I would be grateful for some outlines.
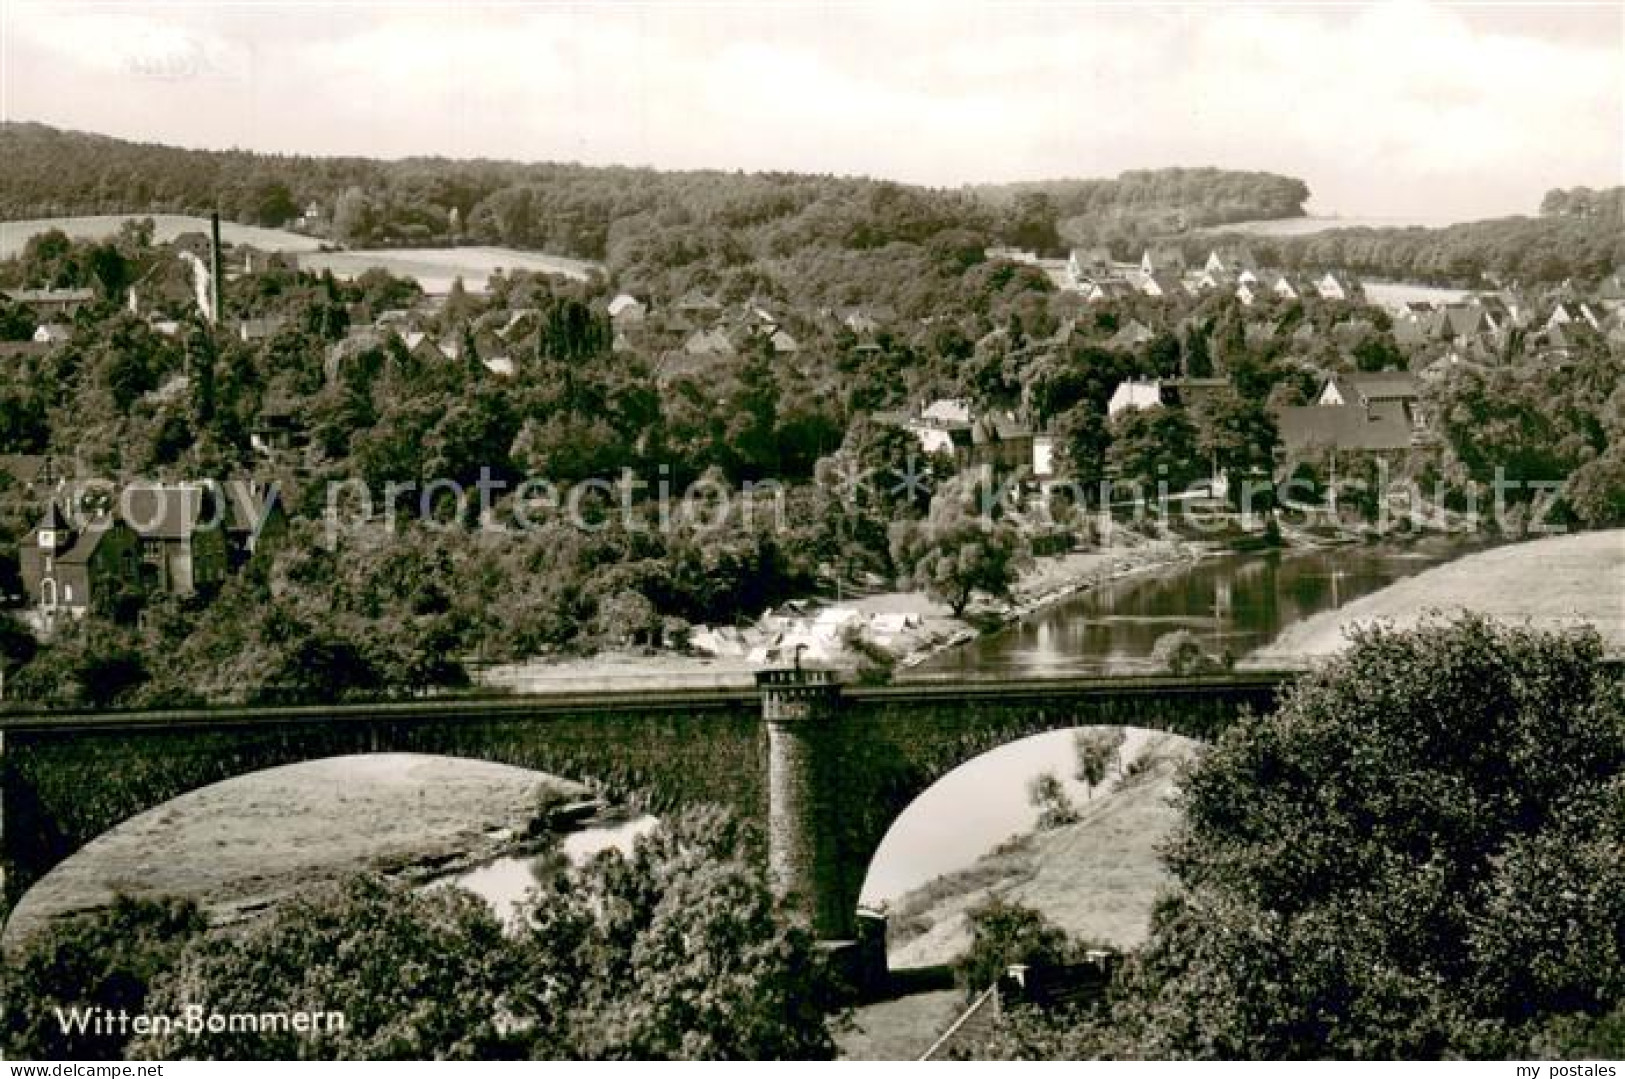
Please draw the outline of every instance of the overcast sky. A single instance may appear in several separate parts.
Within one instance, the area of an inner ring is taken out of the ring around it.
[[[296,4],[43,3],[0,0],[0,116],[173,144],[326,154],[488,156],[516,159],[853,173],[943,185],[982,180],[1113,175],[1126,168],[1189,164],[1264,169],[1302,177],[1314,191],[1314,212],[1455,219],[1534,211],[1549,187],[1625,183],[1625,4],[1454,6],[1407,2],[1343,6],[1201,6],[1152,8],[1079,3],[680,3]]]

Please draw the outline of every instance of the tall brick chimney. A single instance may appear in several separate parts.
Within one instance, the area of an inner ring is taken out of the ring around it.
[[[210,320],[215,326],[219,326],[222,314],[222,263],[219,212],[211,212],[210,287]]]

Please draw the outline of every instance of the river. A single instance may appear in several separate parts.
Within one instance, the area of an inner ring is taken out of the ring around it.
[[[1081,674],[1143,673],[1154,668],[1150,657],[1157,638],[1180,628],[1192,630],[1213,655],[1228,651],[1238,659],[1273,640],[1284,628],[1478,548],[1458,540],[1429,538],[1405,545],[1346,546],[1319,550],[1224,555],[1121,580],[1042,610],[1028,619],[926,661],[910,677],[989,675],[1045,677]],[[898,818],[876,855],[862,892],[866,903],[889,902],[939,875],[969,866],[1004,839],[1033,828],[1038,812],[1027,800],[1027,782],[1039,772],[1054,771],[1078,802],[1088,794],[1071,776],[1072,736],[1064,731],[1041,735],[995,750],[950,773]],[[508,857],[463,874],[455,882],[484,897],[500,915],[508,919],[533,883],[528,858]],[[586,847],[625,846],[654,821],[647,817],[619,830],[567,838],[565,852],[578,862]],[[1135,731],[1125,751],[1135,751],[1148,734]]]
[[[484,899],[498,917],[510,928],[520,924],[528,894],[536,885],[532,867],[537,855],[524,856],[504,856],[458,874],[440,879],[427,886],[431,888],[452,885],[465,889]],[[648,814],[616,823],[594,825],[563,835],[559,851],[574,865],[583,865],[599,852],[610,849],[629,852],[638,837],[651,831],[658,823],[658,819]]]
[[[1455,539],[1428,538],[1404,545],[1344,546],[1324,549],[1223,555],[1113,582],[1047,608],[1025,620],[927,660],[914,670],[918,676],[990,676],[1027,677],[1145,673],[1155,669],[1151,657],[1157,638],[1183,628],[1194,633],[1208,652],[1240,659],[1271,641],[1290,625],[1477,549]]]
[[[1049,607],[1023,621],[926,661],[910,677],[1002,676],[1025,677],[1146,673],[1155,670],[1152,654],[1157,638],[1183,628],[1194,633],[1207,652],[1241,660],[1295,623],[1483,547],[1436,536],[1401,545],[1344,546],[1324,549],[1224,555],[1126,578]],[[871,905],[892,901],[938,876],[968,867],[1008,837],[1033,830],[1039,813],[1027,799],[1027,783],[1037,774],[1051,770],[1080,804],[1088,792],[1072,778],[1071,732],[1055,731],[1003,747],[967,763],[941,779],[895,821],[871,864],[862,895]]]

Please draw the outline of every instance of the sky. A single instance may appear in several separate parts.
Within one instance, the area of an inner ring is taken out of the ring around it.
[[[1070,2],[698,2],[284,3],[50,2],[0,0],[0,117],[176,145],[315,154],[474,156],[681,168],[769,169],[876,176],[940,186],[1021,179],[1113,176],[1126,169],[1199,164],[1297,175],[1312,188],[1312,213],[1456,220],[1534,211],[1548,188],[1625,184],[1625,3],[1456,6],[1407,1],[1348,5],[1137,5]]]

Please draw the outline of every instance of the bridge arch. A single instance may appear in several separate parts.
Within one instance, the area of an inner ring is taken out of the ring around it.
[[[1209,742],[1245,711],[1269,711],[1273,706],[1284,676],[1261,673],[1247,676],[1121,678],[1010,683],[949,683],[847,688],[825,723],[813,758],[821,791],[805,801],[815,807],[809,818],[822,843],[806,874],[813,880],[812,921],[822,936],[849,940],[857,936],[856,914],[865,875],[887,831],[908,806],[951,771],[993,749],[1046,731],[1095,726],[1117,726],[1166,731]]]
[[[1018,900],[1042,910],[1074,934],[1127,947],[1140,941],[1155,893],[1154,845],[1179,819],[1167,796],[1176,768],[1199,755],[1204,744],[1175,734],[1134,727],[1114,728],[1124,736],[1117,761],[1097,789],[1075,779],[1077,733],[1102,729],[1081,727],[1033,735],[995,748],[950,771],[911,803],[888,829],[868,867],[860,894],[862,910],[886,912],[889,953],[902,952],[904,966],[932,965],[952,958],[942,933],[957,938],[958,919],[941,917],[962,908],[957,898],[986,892],[993,882],[1014,887]],[[1029,797],[1031,780],[1042,774],[1055,775],[1075,808],[1080,827],[1049,836],[1039,830],[1039,814]],[[1065,858],[1040,860],[1038,851],[1068,851]],[[1074,898],[1062,904],[1052,902],[1063,891]]]
[[[8,948],[59,916],[112,902],[116,893],[188,898],[227,917],[302,884],[341,877],[368,865],[390,870],[414,864],[452,868],[454,859],[479,859],[504,853],[500,840],[481,838],[496,828],[523,837],[539,814],[545,790],[570,803],[589,799],[591,786],[576,780],[469,758],[412,754],[369,754],[328,757],[268,768],[191,790],[134,816],[98,836],[39,879],[18,899],[0,943]]]
[[[321,708],[217,709],[16,718],[0,721],[0,827],[1,915],[6,914],[31,885],[63,860],[124,821],[185,793],[269,768],[339,756],[394,752],[465,758],[520,767],[554,775],[594,777],[614,792],[638,791],[655,811],[691,804],[722,804],[752,820],[761,817],[765,745],[756,693],[742,690],[688,695],[679,702],[634,693],[615,700],[577,698],[464,700]]]
[[[83,845],[127,818],[195,788],[280,764],[358,753],[407,752],[487,760],[562,776],[599,776],[620,790],[641,792],[655,812],[690,804],[720,804],[759,826],[774,877],[826,939],[854,939],[859,895],[868,866],[892,822],[922,793],[950,770],[994,747],[1043,731],[1092,725],[1157,728],[1209,740],[1245,710],[1268,710],[1289,674],[1267,672],[1188,678],[1128,678],[846,686],[799,671],[765,672],[760,687],[605,693],[570,697],[457,698],[339,707],[199,710],[0,718],[0,888],[7,913],[26,887]]]

